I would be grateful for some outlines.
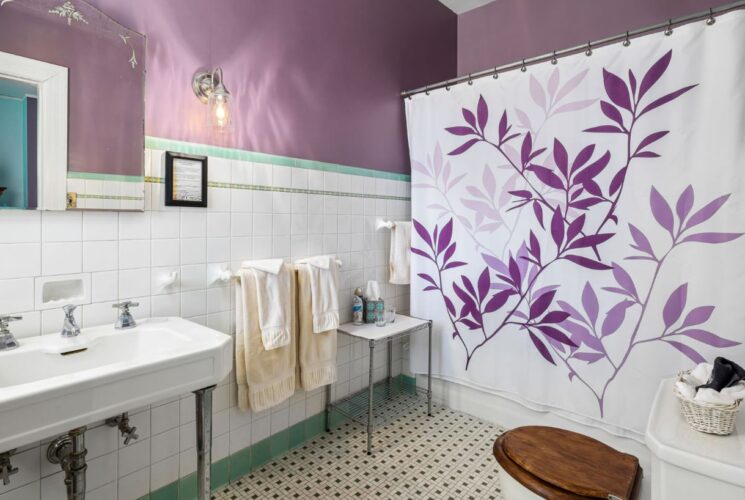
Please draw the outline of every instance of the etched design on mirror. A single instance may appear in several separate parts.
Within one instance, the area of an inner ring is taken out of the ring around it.
[[[68,26],[71,25],[73,20],[77,22],[81,22],[88,25],[88,22],[82,14],[76,8],[69,0],[62,5],[53,8],[48,11],[51,14],[56,14],[62,17],[66,18]]]
[[[135,50],[129,43],[130,37],[129,35],[120,34],[119,36],[126,46],[131,49],[131,56],[128,61],[133,69],[135,69],[138,63]]]

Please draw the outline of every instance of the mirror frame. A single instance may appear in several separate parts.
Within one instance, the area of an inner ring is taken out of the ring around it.
[[[68,68],[4,52],[0,52],[0,75],[37,85],[38,91],[38,161],[39,177],[38,210],[65,210],[67,203],[67,191],[68,129]]]

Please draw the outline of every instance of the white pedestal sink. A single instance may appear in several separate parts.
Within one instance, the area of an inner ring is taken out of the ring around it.
[[[140,321],[136,327],[117,331],[113,325],[83,329],[79,336],[72,338],[51,335],[22,339],[20,347],[0,354],[0,452],[52,437],[167,398],[213,386],[226,377],[232,366],[232,337],[181,318],[153,318]],[[203,427],[209,435],[210,414],[203,416],[207,421]],[[212,402],[208,394],[207,405]]]

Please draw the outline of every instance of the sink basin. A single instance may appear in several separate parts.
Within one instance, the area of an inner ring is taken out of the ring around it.
[[[19,348],[0,354],[0,452],[47,438],[162,400],[216,384],[227,376],[232,366],[232,337],[181,318],[153,318],[139,321],[137,327],[125,330],[115,330],[113,325],[83,329],[78,337],[68,338],[52,335],[23,339]]]

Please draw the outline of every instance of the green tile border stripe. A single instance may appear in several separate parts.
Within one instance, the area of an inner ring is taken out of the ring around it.
[[[385,195],[344,192],[296,188],[288,188],[272,186],[266,186],[250,184],[229,183],[221,182],[209,181],[207,186],[215,188],[233,189],[259,191],[291,193],[325,195],[344,197],[368,198],[379,199],[403,201],[411,201],[411,197],[405,197]],[[146,183],[159,184],[164,184],[164,179],[160,177],[151,177],[149,176],[144,178]]]
[[[212,492],[231,483],[268,463],[287,452],[302,445],[325,432],[325,412],[320,412],[269,437],[213,463],[211,467]],[[197,500],[197,480],[195,472],[145,495],[137,500]],[[348,418],[337,412],[331,412],[330,417],[330,427],[335,427],[346,421]],[[416,378],[401,373],[393,379],[399,379],[406,385],[416,386]]]
[[[143,177],[141,176],[128,175],[110,174],[105,173],[83,172],[67,171],[67,178],[70,179],[97,180],[108,181],[131,182],[143,182]]]
[[[145,148],[174,151],[182,153],[217,157],[229,159],[264,163],[305,169],[318,170],[353,175],[410,182],[411,176],[407,174],[389,172],[318,161],[302,159],[237,149],[181,141],[149,136],[145,136]]]
[[[76,196],[80,199],[92,199],[115,200],[144,201],[144,196],[135,196],[113,195],[104,195],[90,194],[80,193]]]

